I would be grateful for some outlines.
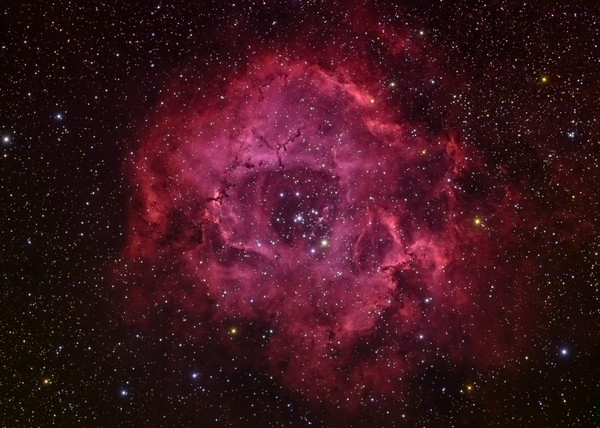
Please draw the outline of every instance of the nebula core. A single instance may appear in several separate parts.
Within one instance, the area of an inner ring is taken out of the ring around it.
[[[502,180],[502,172],[487,166],[453,129],[433,131],[392,97],[397,83],[380,70],[368,72],[351,62],[328,68],[310,60],[285,58],[275,54],[257,54],[243,71],[199,88],[186,88],[186,98],[174,96],[155,113],[128,168],[132,183],[132,200],[124,264],[129,272],[137,272],[127,280],[123,300],[129,321],[143,325],[163,316],[175,335],[191,337],[198,343],[217,342],[230,347],[230,353],[247,355],[287,387],[314,401],[343,403],[350,409],[372,396],[403,396],[406,375],[417,372],[428,362],[441,359],[450,364],[469,364],[484,370],[507,361],[519,349],[519,330],[526,327],[519,270],[528,268],[506,254],[512,244],[511,232],[519,223],[514,209],[519,199],[518,188]],[[236,338],[246,335],[256,338],[251,346]],[[161,310],[167,303],[184,317]]]

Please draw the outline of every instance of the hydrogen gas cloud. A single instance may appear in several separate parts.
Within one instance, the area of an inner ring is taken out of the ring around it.
[[[233,355],[244,355],[291,389],[314,401],[343,403],[351,409],[369,397],[402,396],[407,387],[405,377],[433,361],[444,360],[448,364],[469,364],[484,370],[506,362],[520,347],[518,330],[526,328],[520,273],[529,268],[511,256],[513,229],[520,226],[515,212],[520,190],[502,179],[502,172],[487,165],[460,137],[460,133],[442,123],[433,127],[425,107],[402,102],[410,91],[404,81],[431,79],[424,71],[419,77],[397,68],[391,76],[366,57],[327,65],[300,55],[293,57],[275,52],[256,54],[243,69],[198,87],[180,82],[155,113],[129,166],[132,197],[123,271],[127,271],[122,300],[129,321],[146,327],[159,320],[172,333],[202,343],[217,343]],[[389,55],[397,60],[419,53],[400,49],[397,38],[389,46]]]

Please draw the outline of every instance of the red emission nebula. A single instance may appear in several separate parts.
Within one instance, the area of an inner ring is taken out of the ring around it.
[[[172,97],[155,114],[129,166],[132,198],[123,266],[123,304],[128,322],[147,328],[162,317],[168,332],[206,346],[214,343],[265,371],[287,387],[314,401],[343,403],[351,409],[368,396],[402,396],[407,390],[406,378],[434,359],[484,369],[508,362],[518,352],[525,322],[520,271],[528,267],[504,255],[511,251],[513,230],[520,225],[513,209],[519,198],[518,188],[503,181],[498,168],[492,173],[476,153],[450,129],[435,133],[409,117],[391,96],[396,83],[381,71],[366,71],[350,62],[327,68],[315,61],[264,54],[255,56],[244,70],[201,88],[185,88],[190,95],[185,102]]]

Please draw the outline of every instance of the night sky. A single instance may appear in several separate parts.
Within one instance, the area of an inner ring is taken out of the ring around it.
[[[24,2],[7,0],[0,7],[0,246],[0,426],[5,427],[592,427],[600,384],[600,7],[592,1],[575,7],[548,1],[273,1]]]

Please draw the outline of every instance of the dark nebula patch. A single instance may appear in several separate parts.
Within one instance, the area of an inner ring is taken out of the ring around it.
[[[501,278],[492,267],[499,255],[511,245],[511,231],[520,225],[511,202],[519,198],[519,190],[488,173],[476,156],[451,130],[440,131],[438,112],[398,111],[398,96],[388,78],[374,66],[370,71],[349,60],[330,70],[309,58],[286,59],[270,54],[257,54],[245,70],[201,90],[184,107],[170,99],[140,138],[141,143],[129,167],[133,199],[124,264],[128,263],[123,302],[129,322],[169,316],[173,311],[160,311],[164,301],[185,313],[188,323],[172,323],[172,332],[205,344],[218,339],[234,355],[251,354],[250,359],[288,387],[316,402],[341,404],[352,409],[369,397],[402,396],[408,374],[418,373],[426,362],[443,356],[449,365],[465,361],[481,369],[506,362],[520,347],[515,331],[527,328],[521,300],[520,261],[507,261]],[[390,55],[400,57],[406,53],[392,43]],[[422,102],[417,109],[429,110]]]

